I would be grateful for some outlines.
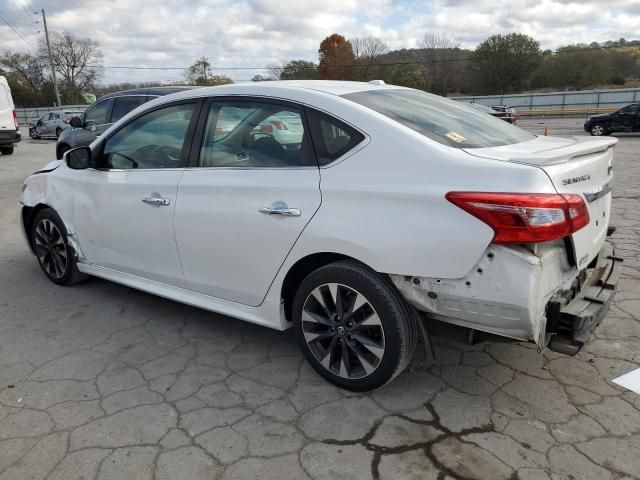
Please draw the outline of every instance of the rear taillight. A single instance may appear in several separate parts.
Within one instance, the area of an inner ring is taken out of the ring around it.
[[[19,131],[20,130],[19,125],[17,118],[17,113],[15,109],[13,111],[13,117],[16,130],[17,131]]]
[[[260,128],[260,132],[266,134],[272,134],[273,132],[273,126],[271,125],[261,125]]]
[[[489,225],[495,233],[492,243],[502,244],[511,243],[538,243],[562,238],[579,230],[589,223],[589,216],[586,204],[579,194],[535,194],[472,192],[450,192],[445,195],[447,200]]]
[[[70,119],[65,119],[64,118],[63,123],[68,124],[70,123]]]

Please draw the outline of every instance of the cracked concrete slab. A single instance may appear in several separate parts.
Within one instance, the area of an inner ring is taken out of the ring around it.
[[[640,397],[611,383],[611,379],[640,366],[640,171],[636,158],[640,137],[623,137],[616,149],[616,179],[611,223],[619,227],[612,239],[626,260],[619,291],[609,314],[588,346],[575,357],[539,353],[530,345],[489,336],[473,346],[459,341],[456,329],[439,328],[434,340],[437,362],[429,364],[420,348],[410,367],[389,386],[371,393],[355,394],[329,385],[303,361],[290,332],[275,332],[96,279],[66,289],[47,282],[21,240],[16,219],[16,194],[24,178],[53,156],[53,143],[22,142],[13,157],[0,157],[0,219],[1,309],[0,380],[0,480],[32,479],[137,480],[259,479],[263,480],[378,479],[434,479],[617,480],[637,478],[640,470]]]

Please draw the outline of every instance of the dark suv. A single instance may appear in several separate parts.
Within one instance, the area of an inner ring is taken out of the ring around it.
[[[635,103],[626,106],[613,113],[604,114],[591,116],[586,119],[584,125],[584,130],[594,136],[607,135],[616,132],[640,132],[640,103]]]
[[[179,87],[158,87],[135,89],[108,94],[101,97],[95,102],[79,117],[73,117],[70,121],[71,128],[63,129],[59,137],[56,148],[57,159],[62,159],[65,152],[73,148],[89,145],[111,125],[139,106],[158,97],[193,88],[186,86]]]

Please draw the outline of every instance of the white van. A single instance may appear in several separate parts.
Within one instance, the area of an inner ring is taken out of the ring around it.
[[[13,101],[9,85],[5,77],[0,76],[0,152],[4,155],[12,155],[15,144],[21,140],[21,136]]]

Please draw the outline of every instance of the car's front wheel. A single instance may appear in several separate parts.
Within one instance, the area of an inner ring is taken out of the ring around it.
[[[409,363],[415,350],[418,327],[416,317],[410,307],[399,294],[391,283],[379,274],[354,261],[339,261],[317,269],[304,279],[295,295],[293,306],[293,317],[296,336],[304,355],[314,369],[325,378],[340,387],[355,391],[364,391],[374,389],[387,383],[397,376]]]
[[[40,266],[47,277],[56,284],[69,285],[82,280],[87,276],[78,271],[76,263],[75,252],[68,242],[67,231],[61,219],[54,210],[47,208],[38,212],[34,219],[31,234],[32,245]]]
[[[592,136],[602,136],[607,134],[606,130],[603,124],[595,124],[591,127],[590,132]]]

